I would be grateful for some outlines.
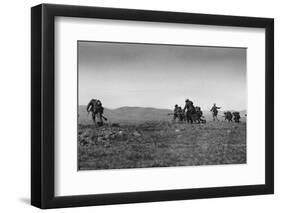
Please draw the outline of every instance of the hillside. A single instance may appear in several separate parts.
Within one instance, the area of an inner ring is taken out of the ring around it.
[[[147,107],[122,107],[115,109],[111,109],[105,108],[104,111],[104,116],[111,122],[120,122],[125,121],[123,122],[130,121],[138,122],[149,121],[168,121],[170,120],[172,115],[168,115],[168,113],[172,113],[172,110],[166,109],[159,109]],[[79,121],[84,124],[87,124],[92,123],[91,117],[86,110],[86,106],[79,106]]]
[[[109,119],[107,120],[110,122],[134,122],[155,121],[169,121],[172,119],[172,115],[168,115],[168,114],[173,112],[172,110],[168,109],[162,109],[147,107],[128,107],[124,106],[126,107],[122,107],[115,109],[111,109],[105,108],[104,111],[104,116]],[[86,106],[82,105],[80,106],[79,107],[79,123],[82,124],[92,124],[91,116],[90,115],[86,110]],[[204,116],[207,121],[212,120],[212,115],[210,111],[203,111]],[[241,116],[241,117],[245,117],[246,111],[244,110],[240,112]],[[223,111],[219,111],[219,119],[222,119]]]

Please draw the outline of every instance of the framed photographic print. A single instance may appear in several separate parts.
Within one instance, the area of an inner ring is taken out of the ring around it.
[[[246,17],[108,8],[43,4],[31,8],[31,83],[32,108],[31,173],[31,204],[40,208],[51,208],[162,201],[267,194],[273,194],[274,187],[274,20],[269,18]]]

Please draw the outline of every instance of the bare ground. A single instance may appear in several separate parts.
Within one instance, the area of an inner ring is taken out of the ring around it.
[[[93,125],[88,125],[78,124],[78,170],[105,169],[139,168],[156,167],[185,166],[206,165],[233,164],[241,164],[246,163],[246,123],[230,123],[223,121],[215,122],[211,121],[204,124],[184,124],[156,121],[158,122],[126,123],[114,127],[109,124],[102,127],[96,127]]]

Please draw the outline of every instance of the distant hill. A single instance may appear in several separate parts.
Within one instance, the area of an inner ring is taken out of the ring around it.
[[[168,113],[172,113],[174,111],[167,109],[161,109],[146,107],[122,107],[115,109],[111,109],[105,108],[104,111],[104,116],[111,122],[133,121],[166,121],[171,120],[172,115],[168,115]],[[79,122],[84,123],[92,123],[91,117],[86,110],[86,106],[79,106]]]
[[[173,113],[173,111],[169,109],[162,109],[146,107],[130,107],[124,106],[126,107],[122,107],[115,109],[111,109],[105,108],[104,111],[104,116],[109,119],[107,120],[110,122],[133,122],[154,121],[169,121],[172,119],[172,115],[168,115],[169,113]],[[82,105],[80,106],[79,107],[79,123],[87,124],[91,124],[92,120],[90,115],[86,110],[86,106]],[[203,111],[204,116],[207,121],[212,119],[212,113],[209,111]],[[244,111],[240,111],[241,118],[242,117],[244,117],[246,113],[246,110],[242,110]],[[219,119],[221,119],[222,114],[223,116],[223,111],[219,111]],[[229,110],[232,111],[234,110]]]

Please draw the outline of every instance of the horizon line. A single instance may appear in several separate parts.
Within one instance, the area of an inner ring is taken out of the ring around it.
[[[122,108],[147,108],[154,109],[165,110],[169,110],[173,111],[173,109],[167,108],[163,108],[151,107],[135,106],[122,106],[120,107],[115,108],[103,107],[106,109],[112,110],[116,110]],[[247,113],[247,109],[229,109],[225,110],[219,110],[222,111],[246,111]],[[200,110],[207,111],[211,111],[208,109],[202,109]],[[78,105],[80,104],[77,105],[80,106],[87,106],[87,104]]]

